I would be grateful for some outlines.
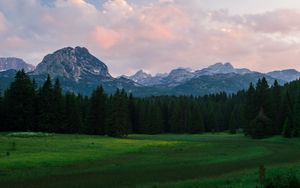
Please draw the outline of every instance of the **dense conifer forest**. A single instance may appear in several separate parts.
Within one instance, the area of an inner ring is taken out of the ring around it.
[[[281,134],[286,137],[298,137],[300,129],[300,80],[281,86],[276,82],[269,85],[264,77],[255,84],[250,84],[248,90],[229,95],[222,93],[208,95],[200,97],[190,96],[156,96],[144,98],[136,98],[122,90],[118,90],[112,95],[107,95],[101,86],[95,89],[90,97],[69,93],[62,93],[59,80],[54,81],[49,77],[41,87],[37,87],[35,81],[30,79],[24,71],[19,71],[10,87],[0,95],[0,120],[1,124],[0,130],[4,132],[11,131],[35,131],[59,133],[79,133],[97,135],[108,135],[114,137],[124,137],[131,133],[159,134],[164,133],[187,133],[222,132],[227,131],[231,133],[241,132],[253,138],[263,138]]]

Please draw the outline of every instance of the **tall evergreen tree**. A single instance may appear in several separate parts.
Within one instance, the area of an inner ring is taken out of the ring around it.
[[[257,108],[259,111],[257,113],[261,112],[262,109],[266,115],[269,116],[270,116],[270,109],[271,107],[269,101],[269,86],[267,81],[265,77],[264,77],[260,80],[258,80],[256,87],[256,92],[255,96]]]
[[[251,126],[250,122],[255,119],[256,116],[258,112],[258,108],[256,104],[256,97],[255,95],[256,91],[252,83],[251,82],[248,90],[246,94],[246,102],[245,109],[244,114],[245,112],[245,118],[247,122],[244,128],[244,131],[246,135],[248,135],[250,134]]]
[[[292,135],[294,137],[298,137],[300,133],[300,93],[298,93],[297,96],[296,101],[294,107],[293,114]],[[300,88],[299,89],[300,91]]]
[[[104,93],[104,91],[102,87],[97,87],[95,91],[92,94],[90,100],[90,105],[88,117],[88,133],[92,134],[96,134],[103,135],[105,134],[106,120],[107,111],[106,113],[107,107],[107,97]]]
[[[192,112],[191,117],[190,124],[189,133],[203,133],[205,131],[204,122],[203,116],[199,106],[195,104],[191,106],[191,114]]]
[[[52,78],[48,75],[47,79],[42,86],[39,91],[39,125],[41,129],[42,130],[46,132],[54,132],[55,130],[54,126],[56,117],[55,118],[54,109],[54,98],[53,85],[51,79]]]
[[[36,94],[34,84],[25,72],[23,70],[16,72],[15,80],[11,83],[10,87],[6,91],[4,97],[5,98],[4,103],[5,112],[4,115],[4,120],[3,122],[5,131],[23,131],[32,130],[34,126],[33,124],[34,120],[34,99]]]
[[[128,134],[129,130],[131,130],[131,125],[129,109],[128,101],[128,97],[125,91],[117,89],[116,93],[115,94],[112,98],[111,103],[112,104],[111,109],[110,115],[107,127],[107,133],[109,136],[116,137],[126,137]]]
[[[238,120],[238,112],[236,107],[232,112],[230,116],[229,127],[229,131],[231,134],[235,134],[239,125],[240,122]]]
[[[80,105],[79,104],[79,97],[78,97],[73,93],[67,93],[65,97],[65,102],[64,119],[65,119],[63,132],[68,133],[78,133],[81,129],[83,126],[83,122]]]
[[[64,108],[64,98],[62,94],[62,90],[59,79],[56,79],[54,84],[53,91],[53,123],[53,129],[55,132],[59,132],[63,130],[64,122],[63,118]]]
[[[280,107],[280,116],[279,114],[281,129],[280,127],[282,134],[286,137],[291,137],[292,135],[293,121],[294,123],[293,117],[294,119],[293,114],[294,114],[293,111],[294,111],[293,106],[291,99],[290,92],[288,91],[286,91],[283,97]]]
[[[270,118],[271,118],[274,125],[274,127],[276,134],[280,134],[282,131],[282,126],[284,122],[281,119],[281,114],[280,110],[282,98],[281,93],[281,89],[276,79],[272,87],[271,88],[270,105],[271,103],[270,114]]]
[[[284,137],[289,138],[293,136],[293,128],[292,119],[291,121],[290,117],[287,117],[283,126],[283,129],[282,134]]]
[[[149,120],[148,129],[148,133],[151,134],[155,134],[162,133],[163,131],[163,118],[162,114],[161,109],[157,104],[152,104],[149,111],[148,117],[150,121]]]

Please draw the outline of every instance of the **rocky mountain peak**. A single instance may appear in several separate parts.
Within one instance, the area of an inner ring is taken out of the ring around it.
[[[44,57],[43,61],[39,64],[34,72],[35,75],[44,74],[49,74],[52,78],[58,77],[62,77],[70,79],[77,81],[82,79],[86,79],[94,77],[111,78],[111,75],[109,74],[107,66],[101,61],[96,58],[95,56],[91,55],[87,49],[83,47],[77,47],[73,48],[71,47],[67,47],[56,51],[55,52]]]
[[[224,73],[233,72],[234,68],[231,63],[227,63],[229,62],[225,63],[217,63],[208,67],[207,69],[209,69],[216,72],[220,73]]]
[[[151,77],[151,74],[148,74],[142,70],[138,70],[140,71],[136,72],[134,76],[136,76],[146,78]]]
[[[228,62],[226,63],[217,63],[201,70],[197,71],[196,72],[196,73],[198,76],[205,75],[225,74],[233,73],[242,75],[253,72],[248,69],[238,69],[234,68],[232,64]]]
[[[142,70],[137,71],[134,75],[127,77],[125,78],[127,78],[134,81],[134,82],[141,83],[142,83],[146,80],[152,78],[152,75],[150,74],[148,74]]]
[[[28,64],[23,60],[19,58],[11,57],[7,57],[9,58],[0,58],[0,71],[4,71],[12,69],[15,70],[20,70],[24,69],[25,72],[29,72],[34,70],[35,66]]]

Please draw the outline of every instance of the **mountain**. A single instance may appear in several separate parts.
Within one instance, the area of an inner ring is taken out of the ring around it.
[[[106,65],[95,57],[89,53],[89,51],[85,48],[78,47],[74,48],[68,47],[59,50],[55,52],[44,57],[41,63],[37,66],[35,72],[34,70],[33,75],[49,74],[52,78],[61,77],[69,79],[74,81],[78,81],[82,79],[93,78],[108,78],[108,79],[112,78],[108,71],[108,69]]]
[[[131,80],[124,78],[114,78],[109,74],[108,67],[101,61],[91,54],[86,48],[80,47],[66,47],[45,56],[42,61],[37,67],[34,72],[28,74],[37,81],[36,82],[40,85],[44,82],[48,74],[54,79],[58,78],[61,83],[63,91],[67,92],[71,92],[80,93],[84,95],[90,95],[93,90],[98,86],[102,85],[107,93],[113,93],[117,88],[121,89],[125,89],[128,91],[135,91],[139,90],[141,86],[137,83]]]
[[[270,72],[266,74],[274,78],[283,80],[287,82],[289,82],[300,78],[300,72],[296,71],[298,70],[292,69],[287,69],[289,70],[276,71]]]
[[[189,69],[182,68],[178,68],[171,71],[168,75],[169,76],[164,77],[161,84],[159,85],[163,85],[169,87],[174,87],[181,84],[182,83],[191,79],[195,77],[195,74]]]
[[[195,73],[197,76],[208,75],[223,74],[234,73],[242,75],[245,74],[253,72],[248,69],[237,69],[232,66],[232,64],[228,63],[217,63],[201,70],[196,71],[196,73]]]
[[[127,77],[126,78],[130,79],[142,85],[147,86],[157,86],[174,87],[194,78],[196,78],[200,76],[207,75],[226,74],[233,73],[241,75],[251,73],[253,72],[248,69],[237,69],[233,67],[230,63],[217,63],[215,64],[203,69],[194,71],[188,68],[179,68],[172,70],[169,74],[161,76],[161,75],[152,76],[143,72],[142,70],[138,71],[135,75]]]
[[[143,86],[152,86],[161,85],[163,83],[163,79],[169,75],[170,74],[158,74],[154,76],[153,76],[150,74],[145,73],[143,70],[138,70],[134,75],[130,76],[121,76],[121,77],[132,80],[133,81],[137,83],[142,85]]]
[[[11,57],[7,57],[9,58],[0,58],[0,71],[4,71],[12,69],[15,70],[20,70],[24,69],[25,72],[29,72],[34,70],[35,67],[32,65],[28,64],[23,60],[19,58]]]
[[[178,68],[171,71],[167,74],[158,74],[154,76],[148,74],[141,70],[129,77],[123,76],[116,78],[111,76],[106,65],[90,53],[86,48],[80,47],[66,47],[45,56],[41,62],[34,71],[28,73],[31,78],[35,80],[39,87],[44,83],[47,78],[48,74],[54,79],[59,78],[62,88],[64,92],[73,92],[85,95],[90,95],[93,90],[98,86],[102,85],[107,94],[113,93],[117,88],[124,89],[136,96],[180,95],[194,95],[198,96],[220,92],[234,93],[240,90],[248,88],[250,83],[256,83],[259,78],[266,77],[270,85],[277,79],[281,85],[289,80],[297,78],[298,72],[294,70],[287,70],[265,74],[251,71],[247,69],[236,69],[229,63],[218,63],[203,69],[194,71],[187,68]],[[14,79],[17,70],[8,70],[0,72],[0,90],[4,91]]]
[[[238,92],[239,90],[248,89],[250,82],[255,83],[261,78],[265,77],[270,85],[274,84],[275,79],[267,75],[260,73],[254,72],[240,75],[242,74],[233,73],[223,74],[207,75],[203,75],[192,79],[180,85],[179,85],[172,89],[172,92],[178,95],[189,95],[194,94],[192,95],[200,96],[208,94],[212,94],[221,92],[225,92],[229,94]],[[285,83],[283,80],[278,80],[281,85]]]
[[[8,69],[10,70],[0,72],[0,95],[3,94],[4,90],[8,88],[10,84],[14,79],[15,75],[16,75],[17,71],[13,69]]]
[[[67,47],[68,48],[63,48],[45,56],[42,61],[33,72],[29,72],[28,75],[35,80],[38,86],[41,86],[47,78],[48,74],[54,79],[59,78],[63,92],[73,92],[85,95],[90,95],[93,90],[98,86],[102,85],[105,91],[109,94],[115,92],[116,88],[122,89],[124,88],[127,92],[139,93],[143,94],[143,91],[150,92],[150,89],[145,89],[139,84],[131,80],[123,78],[114,78],[109,74],[107,66],[93,55],[92,56],[86,48],[78,47],[73,48]],[[17,70],[8,70],[6,71],[0,72],[0,91],[2,92],[8,88],[10,84],[14,79]]]
[[[148,74],[143,71],[144,70],[139,70],[137,73],[130,77],[128,78],[136,82],[142,82],[147,79],[152,77],[151,74]]]

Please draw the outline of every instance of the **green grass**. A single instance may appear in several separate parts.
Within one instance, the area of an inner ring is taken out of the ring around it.
[[[216,134],[192,135],[130,135],[128,139],[117,139],[106,137],[81,135],[31,134],[23,133],[19,134],[3,133],[0,137],[0,187],[50,187],[129,187],[238,187],[255,187],[258,179],[257,171],[259,164],[264,164],[267,169],[267,175],[292,172],[300,175],[300,139],[286,139],[279,137],[261,140],[252,140],[242,135]]]

